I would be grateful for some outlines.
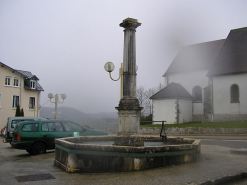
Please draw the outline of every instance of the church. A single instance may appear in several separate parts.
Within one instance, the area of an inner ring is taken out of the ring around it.
[[[166,124],[172,124],[192,122],[214,122],[237,121],[247,120],[247,27],[231,30],[226,39],[218,40],[202,43],[186,46],[180,50],[163,76],[165,81],[165,87],[151,97],[153,106],[153,121],[166,121]]]

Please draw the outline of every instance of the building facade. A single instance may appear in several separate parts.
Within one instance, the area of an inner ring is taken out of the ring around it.
[[[40,100],[40,94],[43,89],[38,82],[40,80],[34,75],[28,71],[17,70],[12,68],[1,62],[0,63],[0,129],[6,124],[8,117],[14,117],[16,110],[18,104],[22,110],[23,107],[24,112],[24,116],[39,116],[39,111],[38,107]]]
[[[247,69],[247,28],[241,28],[239,29],[231,30],[227,38],[225,39],[219,40],[187,46],[181,49],[163,76],[165,80],[165,90],[172,83],[180,84],[192,97],[192,102],[191,107],[187,105],[187,109],[192,109],[192,122],[211,122],[234,121],[238,121],[247,120]],[[157,100],[154,96],[153,103],[154,108],[153,117],[155,122],[159,111],[157,112],[158,109],[167,109],[167,105],[157,106]],[[160,96],[158,101],[162,101]],[[164,116],[162,119],[167,120]],[[163,99],[167,99],[167,97],[163,97]],[[170,111],[174,110],[172,107]],[[184,123],[189,122],[185,120]]]

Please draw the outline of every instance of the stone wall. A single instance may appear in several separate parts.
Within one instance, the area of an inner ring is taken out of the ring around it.
[[[240,121],[246,121],[247,119],[247,114],[217,114],[213,115],[213,122],[223,122]],[[203,114],[205,115],[198,114],[194,114],[192,118],[192,122],[204,122],[202,123],[212,122],[211,117],[212,119],[212,115],[210,114]]]
[[[180,135],[187,134],[247,134],[247,129],[245,128],[199,128],[201,127],[197,128],[187,127],[189,128],[167,128],[166,130],[166,134],[171,135],[177,135],[182,134]],[[156,128],[142,127],[139,132],[139,134],[150,135],[159,135],[161,130],[161,128]]]
[[[214,116],[214,122],[223,122],[238,121],[242,121],[247,120],[247,114],[219,114],[221,115],[217,114],[215,115]]]

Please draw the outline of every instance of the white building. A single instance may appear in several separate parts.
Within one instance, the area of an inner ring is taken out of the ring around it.
[[[225,121],[232,121],[247,120],[247,35],[247,27],[245,28],[231,30],[227,38],[226,39],[197,44],[184,47],[177,55],[163,76],[165,79],[165,85],[166,87],[150,98],[153,100],[153,121],[159,121],[165,120],[170,124],[174,123],[199,122],[205,122],[212,121],[216,122]],[[184,103],[179,100],[182,98],[162,96],[162,91],[166,91],[172,83],[180,84],[192,97],[192,101],[191,105],[187,104],[186,109],[193,111],[185,111],[180,107],[184,107]],[[171,101],[177,102],[177,108],[171,107]],[[172,115],[178,115],[172,121],[171,120]],[[190,115],[192,119],[188,119]]]
[[[40,91],[44,91],[38,82],[40,80],[34,75],[28,71],[17,70],[12,68],[1,62],[0,63],[0,128],[3,128],[7,121],[7,117],[14,117],[15,115],[17,105],[24,109],[24,116],[28,116],[32,117],[34,116],[38,116],[39,112],[36,105],[39,105],[40,99]]]

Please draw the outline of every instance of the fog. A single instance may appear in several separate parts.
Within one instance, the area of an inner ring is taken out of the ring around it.
[[[44,89],[41,95],[41,105],[50,107],[55,105],[48,101],[47,93],[60,94],[66,93],[67,97],[61,106],[76,108],[86,113],[107,112],[114,112],[120,98],[120,82],[115,82],[110,79],[108,74],[104,69],[104,64],[109,61],[115,63],[115,69],[112,74],[113,78],[118,78],[118,70],[123,59],[123,28],[119,26],[123,19],[129,17],[138,19],[142,24],[136,31],[137,69],[137,86],[143,86],[147,89],[157,86],[164,81],[162,77],[181,46],[226,38],[231,29],[246,27],[247,5],[247,0],[128,0],[92,0],[88,1],[78,0],[0,0],[0,61],[15,69],[30,71],[39,78],[39,82]]]

